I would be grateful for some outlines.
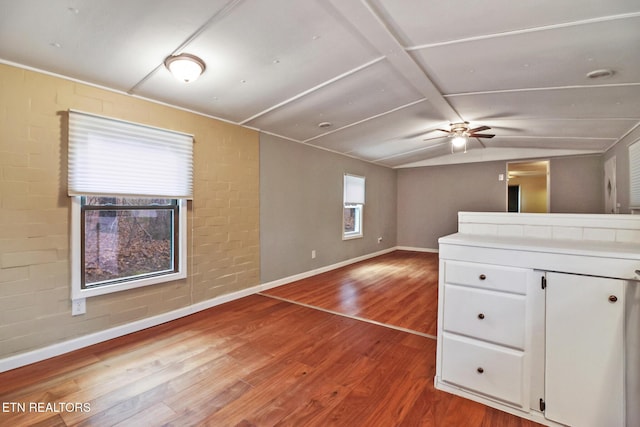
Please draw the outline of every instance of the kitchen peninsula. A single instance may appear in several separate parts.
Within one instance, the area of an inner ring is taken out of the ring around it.
[[[459,212],[458,233],[440,238],[438,338],[436,388],[456,394],[546,425],[599,426],[640,426],[640,409],[635,402],[640,401],[640,244],[640,215],[528,214]]]

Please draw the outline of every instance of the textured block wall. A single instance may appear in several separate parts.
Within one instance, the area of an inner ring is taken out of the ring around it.
[[[257,132],[188,112],[67,80],[0,64],[0,358],[24,352],[180,308],[224,294],[256,285],[259,281],[259,141]],[[71,317],[70,288],[70,198],[66,195],[67,152],[66,112],[69,108],[193,134],[195,138],[194,155],[194,198],[188,208],[188,279],[87,299],[87,314]]]

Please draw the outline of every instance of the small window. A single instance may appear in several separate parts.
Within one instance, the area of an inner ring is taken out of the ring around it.
[[[343,217],[344,231],[343,229],[344,238],[362,237],[362,205],[353,205],[345,204],[344,209],[344,219]]]
[[[343,208],[343,240],[363,237],[363,212],[365,197],[365,178],[363,177],[348,174],[344,174],[344,181]]]
[[[82,264],[81,284],[84,289],[127,282],[170,274],[179,272],[179,258],[176,244],[179,240],[179,211],[177,199],[158,199],[88,196],[81,198],[81,208],[82,246],[81,250]]]

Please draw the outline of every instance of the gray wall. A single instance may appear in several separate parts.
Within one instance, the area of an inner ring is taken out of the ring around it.
[[[260,140],[260,232],[261,283],[268,282],[396,246],[396,172],[397,171],[261,133]],[[363,222],[364,238],[342,241],[342,218],[343,176],[344,172],[366,177],[366,199]],[[316,259],[311,258],[311,250],[316,250]],[[382,243],[378,244],[377,237],[383,237]]]
[[[602,155],[591,155],[551,159],[550,164],[550,211],[554,213],[604,213],[604,178],[603,159]]]
[[[620,205],[619,213],[632,213],[629,208],[630,194],[629,165],[628,146],[640,138],[640,126],[620,141],[613,147],[605,153],[604,158],[605,161],[616,155],[616,184],[617,200]]]
[[[501,161],[425,167],[393,170],[261,133],[260,142],[260,231],[261,283],[268,282],[396,246],[438,249],[437,238],[457,231],[457,212],[462,211],[506,211],[506,181],[498,181],[498,174],[506,174],[506,161]],[[602,213],[604,209],[603,156],[594,155],[550,159],[550,212]],[[364,238],[342,242],[342,180],[344,172],[366,176],[366,203],[364,211]],[[615,146],[607,155],[617,155],[619,199],[628,207],[628,167],[621,167],[629,162],[625,147],[640,136],[640,130],[635,137]],[[311,250],[316,250],[316,259],[311,258]],[[379,236],[383,237],[382,244],[376,243]]]
[[[506,163],[503,161],[424,167],[398,170],[398,246],[438,249],[438,237],[457,232],[457,211],[506,211],[506,181],[498,181],[498,175],[506,173]]]
[[[457,212],[462,211],[506,211],[506,181],[498,181],[498,174],[506,174],[506,161],[437,166],[398,170],[398,245],[403,246],[438,249],[437,238],[457,231]],[[604,209],[603,159],[600,155],[575,157],[557,158],[550,159],[550,211],[557,213],[573,212],[578,213],[603,213]]]

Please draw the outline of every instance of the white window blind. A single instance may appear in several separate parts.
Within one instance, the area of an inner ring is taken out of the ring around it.
[[[636,209],[640,209],[640,139],[629,146],[629,160],[630,182],[630,207]]]
[[[193,136],[185,134],[75,111],[69,111],[68,191],[69,196],[92,195],[178,198],[192,199],[193,195]]]
[[[344,204],[365,204],[365,178],[363,177],[348,174],[344,174]]]

